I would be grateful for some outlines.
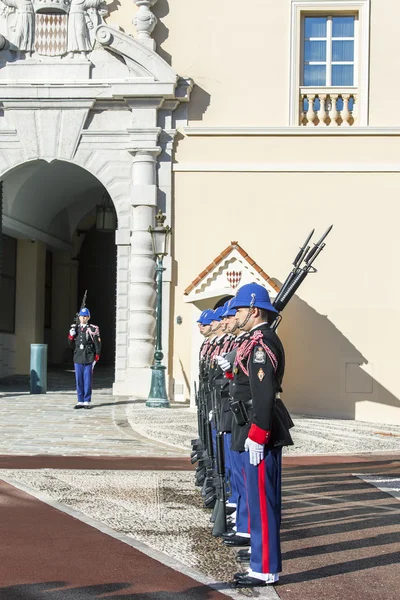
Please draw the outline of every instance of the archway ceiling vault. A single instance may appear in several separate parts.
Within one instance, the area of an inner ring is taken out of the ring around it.
[[[132,111],[135,100],[155,98],[161,102],[173,99],[176,105],[189,100],[193,82],[179,77],[163,58],[150,48],[122,32],[103,24],[96,29],[97,46],[92,53],[92,69],[78,69],[82,76],[76,86],[76,78],[67,63],[57,62],[57,70],[49,71],[45,64],[10,59],[8,51],[2,54],[3,63],[0,67],[0,80],[9,80],[3,100],[4,108],[16,131],[4,130],[4,134],[12,137],[12,152],[0,162],[3,175],[5,198],[4,208],[5,230],[20,237],[29,237],[36,230],[45,234],[42,238],[47,243],[62,241],[65,247],[69,247],[73,233],[78,223],[102,198],[105,188],[92,174],[69,161],[74,161],[84,128],[90,128],[91,110],[96,111],[96,103],[120,103],[126,101]],[[103,127],[113,133],[118,129],[126,133],[126,122]],[[147,136],[148,123],[146,119],[142,124]],[[169,105],[166,110],[175,110],[176,106]],[[22,156],[28,161],[21,165]],[[62,127],[57,129],[56,124],[61,122]],[[138,134],[141,145],[144,138]],[[88,145],[96,143],[90,138]],[[133,143],[129,137],[129,149]]]
[[[4,178],[5,192],[5,216],[43,232],[69,242],[78,222],[97,204],[101,202],[105,188],[93,175],[81,168],[68,162],[56,161],[49,163],[41,160],[33,163],[27,163],[16,169]]]

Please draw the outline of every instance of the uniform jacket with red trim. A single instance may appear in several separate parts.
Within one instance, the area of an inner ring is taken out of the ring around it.
[[[241,400],[248,405],[249,423],[241,427],[237,427],[238,431],[232,434],[234,449],[243,451],[246,436],[261,444],[265,444],[269,447],[279,447],[293,444],[289,430],[293,425],[289,414],[281,399],[275,397],[280,392],[285,368],[285,356],[282,344],[276,333],[270,329],[266,323],[250,331],[250,340],[257,331],[261,332],[262,336],[252,349],[244,364],[248,377],[238,365],[234,377],[234,387],[233,398]]]
[[[73,362],[77,364],[89,364],[94,362],[96,356],[100,356],[101,352],[101,340],[98,326],[91,324],[84,326],[79,324],[76,328],[76,336],[74,337],[69,336],[68,340],[70,347],[74,349],[73,358]]]
[[[281,384],[283,379],[285,367],[285,356],[283,347],[278,335],[265,324],[258,327],[251,331],[251,335],[258,331],[262,331],[262,340],[253,347],[248,360],[248,366],[250,386],[250,391],[253,407],[252,421],[249,436],[255,441],[259,443],[264,443],[268,442],[266,432],[271,432],[273,411],[276,400],[276,394],[281,391]]]

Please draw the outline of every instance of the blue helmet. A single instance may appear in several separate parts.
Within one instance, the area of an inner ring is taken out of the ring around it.
[[[208,311],[208,309],[207,309],[203,311],[202,311],[197,321],[197,323],[202,324],[203,324],[203,319],[205,315]]]
[[[82,308],[79,312],[79,316],[86,317],[90,317],[90,312],[88,308]]]
[[[223,308],[222,314],[221,315],[221,319],[224,319],[225,317],[225,313],[227,309],[228,304],[228,300],[227,302],[225,302],[222,308]]]
[[[224,307],[222,306],[220,306],[213,311],[212,318],[213,321],[221,321],[222,319],[222,315],[224,311]]]
[[[212,309],[208,309],[204,311],[203,310],[202,316],[203,314],[201,323],[203,326],[210,325],[213,319],[213,317],[214,312]]]
[[[256,283],[250,283],[244,285],[239,289],[230,306],[231,309],[235,308],[235,309],[243,307],[255,307],[273,312],[278,313],[271,303],[269,295],[266,288]]]
[[[235,316],[236,312],[236,308],[232,308],[232,303],[234,299],[235,298],[231,298],[224,306],[224,312],[222,316],[223,318],[233,316]]]

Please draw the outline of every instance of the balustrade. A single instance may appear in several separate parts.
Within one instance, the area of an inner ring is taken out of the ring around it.
[[[353,89],[342,89],[324,88],[318,89],[304,88],[300,88],[300,109],[299,122],[300,126],[345,127],[357,125],[357,117],[356,112],[358,96],[357,91]]]

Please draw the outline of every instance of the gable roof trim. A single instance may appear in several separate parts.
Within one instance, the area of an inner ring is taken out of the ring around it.
[[[196,286],[220,264],[222,260],[228,256],[233,250],[237,250],[239,253],[254,270],[277,292],[279,291],[279,287],[270,277],[248,254],[238,243],[237,241],[232,241],[230,245],[221,252],[191,283],[184,291],[184,295],[188,295]]]

